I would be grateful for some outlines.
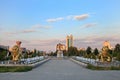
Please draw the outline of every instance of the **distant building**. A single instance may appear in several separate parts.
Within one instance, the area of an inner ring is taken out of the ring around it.
[[[68,48],[73,46],[73,36],[71,35],[69,36],[67,36],[66,39],[66,50],[68,50]]]

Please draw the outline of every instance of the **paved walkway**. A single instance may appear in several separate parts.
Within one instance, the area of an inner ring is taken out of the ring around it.
[[[120,71],[94,71],[86,69],[77,64],[74,63],[68,60],[51,60],[47,62],[36,68],[31,71],[27,72],[23,72],[17,73],[18,72],[13,73],[9,72],[10,73],[0,73],[0,80],[120,80]]]

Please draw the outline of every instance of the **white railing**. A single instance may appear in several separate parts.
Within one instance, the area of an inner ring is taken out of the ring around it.
[[[38,57],[29,58],[25,59],[21,59],[20,61],[25,64],[30,64],[40,61],[44,59],[44,56],[39,56],[41,57],[36,56]]]
[[[87,58],[77,56],[76,59],[82,62],[86,63],[95,64],[97,62],[95,61],[99,61],[98,60]]]

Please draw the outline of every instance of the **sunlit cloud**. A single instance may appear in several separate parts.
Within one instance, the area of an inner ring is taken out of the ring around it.
[[[75,37],[74,42],[74,46],[78,48],[87,48],[89,45],[92,49],[97,48],[98,48],[100,51],[103,46],[103,42],[105,41],[109,41],[110,42],[112,47],[113,47],[118,43],[120,43],[120,37],[118,36],[100,36],[102,37],[95,35],[91,36],[89,36],[84,38],[80,38],[76,39]],[[59,43],[65,44],[66,46],[66,41],[64,38],[63,40],[55,39],[43,40],[39,39],[27,40],[28,39],[22,40],[23,39],[19,40],[22,41],[22,47],[24,47],[31,50],[34,49],[48,51],[50,50],[55,51],[56,49],[56,45]],[[0,44],[5,45],[14,45],[16,40],[17,39],[13,40],[1,40]]]
[[[81,15],[69,15],[65,17],[53,18],[45,20],[48,22],[55,22],[63,20],[79,20],[77,21],[86,19],[91,15],[87,14],[83,14]]]
[[[9,32],[4,32],[5,35],[16,35],[20,34],[31,33],[36,32],[36,30],[28,29],[19,31]]]
[[[82,26],[85,28],[87,28],[94,27],[98,24],[96,23],[89,23]]]
[[[5,35],[12,35],[17,34],[17,32],[4,32]]]
[[[34,25],[27,29],[14,31],[4,32],[5,35],[11,35],[24,34],[31,33],[38,32],[39,28],[40,30],[43,29],[49,29],[53,27],[49,26],[46,26],[38,24]]]
[[[113,38],[104,36],[102,37],[94,36],[92,37],[88,37],[84,38],[74,39],[74,46],[78,48],[87,48],[89,46],[93,48],[93,49],[96,48],[101,49],[103,45],[103,42],[107,40],[111,42],[111,46],[113,46],[114,48],[115,44],[120,43],[120,38],[116,38],[115,36],[115,39],[113,35]],[[59,42],[60,43],[67,45],[65,44],[66,42],[65,38],[64,40],[60,40],[52,39],[50,40],[31,40],[30,43],[27,44],[28,47],[34,47],[40,50],[46,50],[46,51],[50,50],[55,51],[56,50],[56,46]]]
[[[50,40],[31,40],[30,43],[33,44],[37,44],[48,45],[52,45],[57,43],[61,41],[60,40],[52,39]]]
[[[24,30],[18,33],[31,33],[36,32],[36,30],[28,29],[29,30]]]
[[[110,42],[112,47],[113,47],[118,43],[120,43],[120,37],[118,36],[119,37],[113,36],[102,36],[102,37],[95,35],[97,36],[93,36],[84,38],[75,39],[74,41],[74,45],[78,47],[79,48],[87,48],[89,46],[93,48],[93,49],[96,48],[101,49],[103,46],[103,42],[105,41],[109,41]]]
[[[56,45],[62,41],[54,39],[47,40],[43,40],[37,39],[39,40],[30,40],[29,43],[24,44],[29,48],[35,48],[39,50],[43,50],[47,51],[51,50],[55,51],[56,49]]]
[[[38,24],[35,25],[34,26],[33,24],[32,29],[48,29],[52,27],[50,26],[45,26]]]
[[[65,19],[62,17],[58,17],[60,18],[54,18],[45,20],[48,22],[55,22],[60,21]]]
[[[74,16],[74,19],[80,21],[78,20],[83,20],[88,18],[89,16],[89,14],[81,14],[83,15],[78,15]]]

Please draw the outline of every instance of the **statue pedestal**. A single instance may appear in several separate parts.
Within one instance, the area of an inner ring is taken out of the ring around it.
[[[63,58],[63,51],[58,50],[57,54],[57,58]]]

